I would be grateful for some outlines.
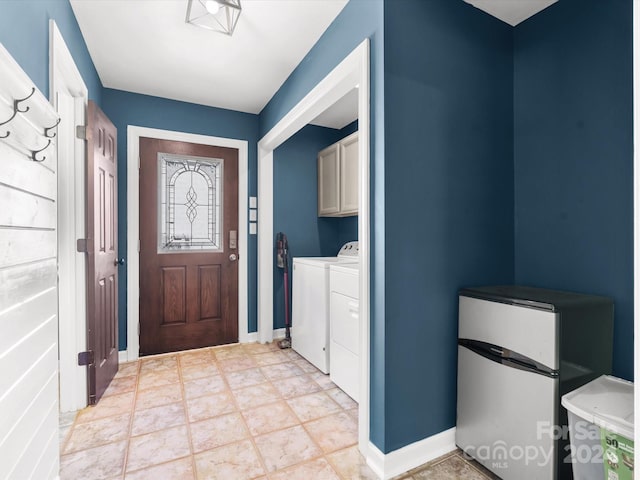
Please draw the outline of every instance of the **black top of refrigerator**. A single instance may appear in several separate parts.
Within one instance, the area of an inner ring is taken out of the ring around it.
[[[605,305],[609,305],[613,302],[610,298],[602,296],[590,295],[525,286],[511,285],[501,285],[497,286],[489,286],[462,288],[459,295],[475,298],[490,300],[498,302],[552,311],[558,311],[566,308],[586,306]]]

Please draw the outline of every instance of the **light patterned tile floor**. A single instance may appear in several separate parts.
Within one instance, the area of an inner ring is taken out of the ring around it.
[[[273,480],[376,479],[357,449],[357,404],[312,365],[291,350],[280,351],[274,343],[224,346],[143,358],[120,366],[118,374],[98,405],[79,411],[70,427],[70,415],[61,418],[61,480],[142,480],[193,480],[214,479],[235,480],[264,479]],[[473,480],[490,478],[481,469],[454,453],[399,477],[407,480],[467,478]]]

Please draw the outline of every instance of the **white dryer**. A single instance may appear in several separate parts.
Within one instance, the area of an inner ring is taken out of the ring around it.
[[[345,243],[336,257],[293,257],[292,292],[292,321],[291,332],[293,349],[324,373],[329,373],[330,347],[329,343],[330,287],[329,283],[330,275],[329,267],[334,264],[341,263],[358,263],[358,241]]]
[[[359,403],[359,387],[360,327],[359,302],[359,264],[345,263],[338,263],[330,266],[330,374],[331,380],[355,401]]]

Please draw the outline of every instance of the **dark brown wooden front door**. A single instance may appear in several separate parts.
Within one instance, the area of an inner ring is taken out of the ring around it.
[[[88,110],[87,143],[88,162],[87,167],[87,288],[87,336],[88,350],[93,353],[93,361],[88,365],[89,404],[94,405],[101,397],[118,370],[118,322],[117,199],[117,131],[112,123],[93,101],[89,101]]]
[[[140,138],[140,355],[147,355],[238,342],[238,153],[235,149],[147,138]]]

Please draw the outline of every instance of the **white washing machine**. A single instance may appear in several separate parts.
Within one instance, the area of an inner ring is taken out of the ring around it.
[[[293,349],[324,373],[329,373],[330,339],[329,335],[330,291],[329,281],[330,277],[329,267],[338,263],[358,263],[358,241],[346,243],[339,251],[337,257],[293,257],[292,292],[292,321],[291,332]]]

